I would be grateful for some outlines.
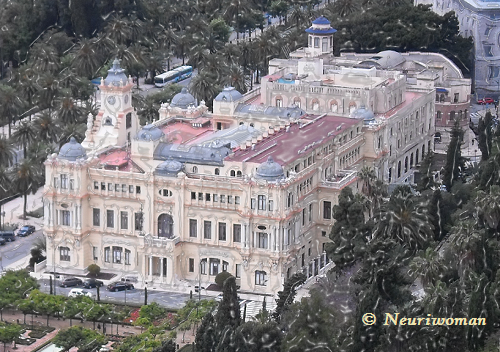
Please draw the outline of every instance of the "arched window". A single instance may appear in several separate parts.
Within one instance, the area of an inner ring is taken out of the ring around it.
[[[334,100],[330,102],[330,111],[336,113],[338,110],[338,105],[337,101]]]
[[[220,175],[220,169],[219,168],[215,168],[215,175]]]
[[[311,103],[312,110],[315,111],[319,111],[319,101],[317,99],[313,99]]]
[[[231,170],[230,172],[230,176],[233,177],[235,177],[236,173],[235,174],[235,170]]]
[[[410,158],[410,168],[414,167],[413,166],[414,159],[414,155],[415,154],[411,153]]]
[[[419,149],[417,149],[415,153],[415,164],[418,164],[419,162]]]
[[[425,154],[425,143],[422,147],[422,158],[424,158]]]
[[[436,113],[436,119],[441,120],[442,116],[442,112],[438,110]]]
[[[349,105],[349,113],[352,113],[357,107],[356,103],[354,102],[350,102]]]
[[[419,113],[420,112],[416,111],[416,115],[415,116],[417,117],[415,117],[417,121],[419,118]]]
[[[242,176],[242,172],[241,171],[237,171],[236,175],[237,177],[241,177]]]
[[[408,172],[408,158],[406,155],[405,160],[404,171],[405,173]]]
[[[277,97],[276,98],[275,103],[276,101],[276,107],[282,107],[283,105],[283,100],[281,96]]]
[[[402,177],[401,176],[401,161],[398,161],[398,178]]]
[[[458,115],[458,119],[461,121],[463,118],[463,111],[461,110],[459,110]]]
[[[449,117],[450,121],[451,121],[455,120],[455,111],[451,111]]]
[[[301,107],[301,99],[299,97],[295,97],[293,101],[294,105],[299,108]]]
[[[173,226],[173,219],[171,215],[167,214],[161,214],[158,218],[158,237],[172,238],[174,237]]]
[[[192,171],[194,173],[198,173],[198,169],[197,166],[193,166]]]

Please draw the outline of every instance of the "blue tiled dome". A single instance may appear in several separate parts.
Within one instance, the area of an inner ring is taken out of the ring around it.
[[[116,58],[113,62],[113,66],[109,71],[108,69],[108,74],[105,80],[105,85],[110,85],[119,86],[122,80],[124,84],[126,84],[128,79],[124,72],[125,70],[120,67],[120,61]]]
[[[160,139],[164,134],[159,128],[151,124],[145,126],[137,133],[136,138],[137,140],[142,141],[155,141]]]
[[[264,179],[268,181],[275,181],[281,178],[285,175],[284,174],[282,166],[275,162],[271,156],[269,156],[268,160],[260,165],[257,169],[256,174],[256,178],[260,179]]]
[[[329,25],[331,23],[328,19],[323,16],[321,16],[317,18],[312,22],[312,24],[321,25]]]
[[[183,169],[183,165],[181,162],[174,160],[170,159],[163,162],[159,165],[157,167],[155,170],[155,174],[163,176],[176,176]]]
[[[222,92],[218,94],[214,100],[216,101],[233,102],[238,100],[242,98],[242,94],[233,87],[225,87]]]
[[[58,157],[69,161],[75,161],[80,158],[85,158],[86,156],[86,152],[85,150],[80,143],[78,143],[74,137],[71,137],[70,142],[67,143],[62,146],[59,152]]]
[[[190,105],[195,106],[195,98],[190,94],[186,88],[182,88],[181,92],[177,94],[173,97],[170,105],[173,107],[178,107],[182,109],[187,109]]]
[[[364,120],[364,124],[368,124],[375,121],[375,116],[373,112],[369,109],[368,109],[363,105],[361,105],[359,109],[354,110],[351,114],[351,118],[359,119],[363,119]]]

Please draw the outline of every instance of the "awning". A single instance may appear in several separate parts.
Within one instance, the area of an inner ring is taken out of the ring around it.
[[[448,93],[448,90],[443,88],[436,88],[436,92],[443,93]]]

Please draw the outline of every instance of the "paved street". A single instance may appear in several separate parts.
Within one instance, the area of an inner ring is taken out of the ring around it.
[[[4,245],[0,247],[0,272],[5,268],[9,266],[23,258],[26,258],[26,262],[28,262],[30,254],[30,250],[34,241],[38,239],[43,237],[42,231],[39,230],[34,233],[26,237],[16,237],[16,241],[12,242],[8,242]]]

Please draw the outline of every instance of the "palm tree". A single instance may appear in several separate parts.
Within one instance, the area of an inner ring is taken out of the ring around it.
[[[56,123],[54,119],[49,111],[44,111],[39,115],[38,119],[34,120],[34,123],[38,132],[38,134],[41,140],[51,143],[57,140],[59,131],[59,128]]]
[[[228,74],[223,77],[223,79],[222,83],[225,85],[229,85],[233,87],[241,93],[243,94],[247,92],[246,84],[245,80],[245,76],[242,70],[239,66],[235,65],[231,65],[228,70]]]
[[[85,134],[86,128],[85,124],[80,123],[76,122],[72,122],[70,123],[64,124],[62,128],[61,129],[59,140],[59,144],[60,148],[64,144],[69,142],[71,137],[73,137],[78,140],[82,140],[85,138]]]
[[[0,135],[0,167],[8,167],[12,162],[13,161],[14,149],[10,141],[7,139],[2,135]]]
[[[22,194],[24,199],[23,212],[23,218],[26,219],[27,209],[27,198],[28,194],[34,194],[37,190],[43,183],[43,180],[41,178],[42,173],[41,170],[42,168],[40,164],[35,162],[31,159],[25,158],[20,163],[16,165],[10,173],[10,179],[16,192]]]
[[[17,80],[16,89],[19,93],[20,92],[24,100],[28,103],[28,107],[32,108],[34,104],[34,99],[39,92],[40,88],[36,80],[37,76],[34,69],[29,66],[25,65],[17,70],[17,75],[16,82]],[[30,119],[31,121],[31,114]]]
[[[40,76],[37,81],[41,88],[38,95],[38,105],[42,108],[49,109],[50,112],[54,107],[54,103],[55,99],[59,92],[60,88],[60,82],[58,78],[54,75],[49,73],[47,73]]]
[[[295,22],[296,26],[296,31],[298,32],[300,31],[301,23],[303,23],[306,19],[305,14],[301,7],[298,5],[294,5],[290,14],[290,20]]]
[[[28,157],[27,152],[27,147],[29,143],[35,140],[37,135],[35,126],[32,122],[22,121],[16,128],[11,138],[18,143],[23,146],[23,157],[26,158]]]
[[[333,8],[335,12],[336,13],[342,17],[346,17],[357,10],[357,7],[356,0],[338,0],[333,4]]]
[[[480,244],[485,236],[485,232],[484,229],[478,229],[475,219],[470,219],[468,220],[460,221],[450,230],[450,244],[458,256],[459,263],[460,268],[459,272],[463,274],[466,269],[476,267],[477,262],[482,260],[480,252],[482,253],[482,249],[480,248]]]
[[[410,264],[410,274],[420,278],[424,288],[431,284],[436,284],[436,281],[440,279],[446,268],[442,261],[440,259],[439,254],[434,248],[430,247],[426,249],[426,251],[415,257]]]
[[[77,45],[74,50],[74,60],[73,58],[72,66],[76,71],[78,75],[92,79],[95,75],[99,68],[102,64],[102,59],[101,54],[98,49],[95,41],[90,39],[81,39]]]
[[[65,94],[58,99],[58,103],[57,118],[61,121],[63,125],[66,124],[75,123],[80,121],[82,117],[82,109],[78,106],[76,102],[70,94]]]
[[[19,94],[13,87],[5,85],[0,85],[0,117],[6,118],[7,121],[2,120],[2,122],[7,122],[8,124],[8,135],[10,139],[11,133],[11,125],[15,120],[21,113],[24,103]]]
[[[119,17],[115,17],[108,22],[104,29],[104,35],[118,45],[126,45],[132,38],[132,33],[133,33],[130,22],[125,19]]]
[[[189,48],[191,43],[191,39],[184,33],[183,33],[178,36],[174,46],[173,47],[174,54],[178,57],[182,57],[182,63],[184,66],[187,52]]]
[[[423,249],[432,238],[433,234],[433,230],[432,226],[426,205],[418,202],[412,194],[397,193],[392,196],[390,201],[382,206],[376,217],[377,224],[374,230],[373,237],[390,238],[394,239],[404,247],[410,248],[412,250]]]
[[[189,59],[188,63],[194,67],[192,68],[197,68],[204,63],[207,59],[210,53],[208,49],[206,49],[203,45],[197,44],[190,50],[189,55]]]
[[[49,72],[54,74],[60,71],[60,60],[56,49],[52,45],[48,45],[45,43],[35,43],[30,51],[30,55],[32,60],[34,69],[39,72]]]
[[[52,154],[54,152],[54,148],[53,144],[50,144],[43,141],[37,140],[29,145],[28,150],[28,154],[30,158],[31,159],[41,164],[46,160],[48,155]],[[79,124],[84,128],[85,128],[83,124]],[[44,171],[43,167],[41,171]]]
[[[216,84],[216,79],[213,74],[206,71],[200,71],[198,75],[192,78],[190,84],[189,90],[194,97],[199,101],[204,100],[209,105],[213,100],[220,90]]]

